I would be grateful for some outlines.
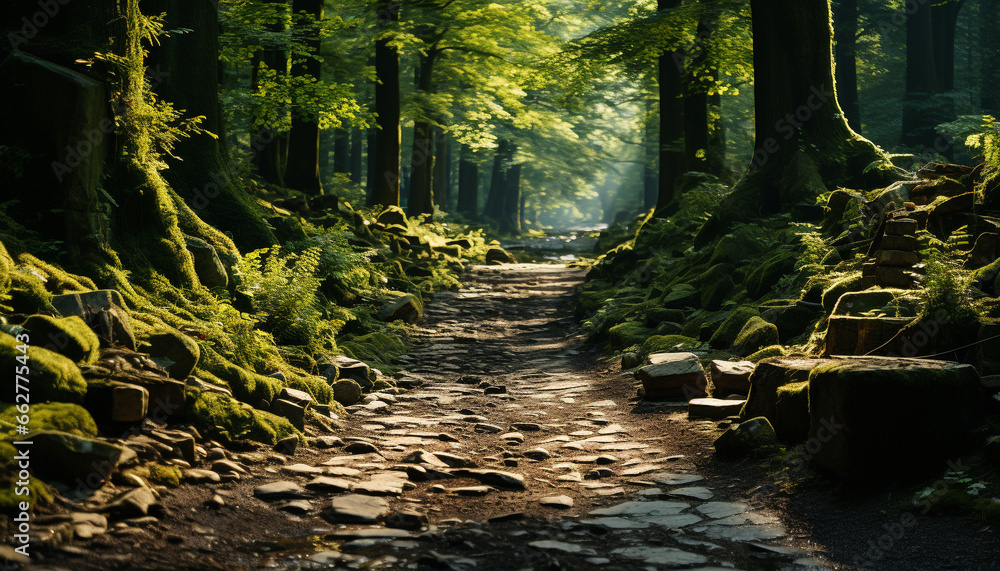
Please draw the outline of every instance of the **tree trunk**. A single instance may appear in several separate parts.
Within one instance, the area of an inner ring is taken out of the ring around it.
[[[462,146],[459,165],[458,188],[458,212],[471,220],[475,220],[478,216],[479,168],[473,159],[473,152],[468,147]]]
[[[711,33],[711,29],[707,22],[701,20],[697,27],[697,38],[693,51],[686,62],[688,71],[685,78],[686,87],[683,102],[683,121],[685,164],[687,171],[708,172],[709,117],[708,112],[708,95],[705,87],[699,84],[695,72],[703,71],[707,64],[707,54]]]
[[[1000,34],[996,34],[1000,27],[1000,2],[987,1],[981,4],[981,24],[979,38],[983,48],[981,69],[983,74],[981,79],[980,96],[980,105],[984,112],[995,116],[1000,115]]]
[[[160,44],[152,49],[146,65],[153,75],[157,69],[170,71],[153,77],[154,90],[164,100],[185,111],[186,116],[206,116],[201,126],[219,137],[197,135],[179,141],[174,150],[174,155],[185,157],[183,161],[168,160],[171,167],[163,172],[163,177],[195,213],[208,224],[231,234],[233,240],[241,249],[248,250],[266,247],[274,243],[275,239],[254,199],[248,195],[233,166],[225,141],[225,130],[218,95],[218,17],[215,4],[208,0],[181,1],[177,0],[143,0],[142,10],[151,13],[166,13],[166,28],[190,28],[191,33],[160,37]],[[198,229],[186,225],[184,232],[197,235]],[[261,133],[252,144],[267,139]],[[213,245],[221,242],[206,237]]]
[[[683,106],[682,102],[683,90],[682,76],[683,56],[678,50],[661,55],[658,62],[659,74],[660,117],[659,148],[660,164],[658,194],[656,209],[660,214],[664,213],[667,206],[673,201],[675,180],[684,172],[684,157]],[[680,0],[658,0],[658,11],[678,7]]]
[[[440,210],[445,212],[449,210],[450,189],[451,183],[450,175],[451,169],[451,164],[449,148],[449,140],[446,133],[440,128],[436,128],[435,141],[435,168],[433,176],[433,190],[434,202]]]
[[[436,141],[437,130],[428,119],[415,121],[411,163],[411,177],[407,211],[410,216],[433,214],[433,199]],[[433,93],[433,73],[437,52],[431,48],[426,54],[422,54],[417,72],[417,90],[426,94]]]
[[[644,210],[649,210],[656,206],[658,195],[658,171],[657,167],[659,156],[657,137],[657,111],[654,106],[653,99],[647,97],[645,120],[643,154],[643,189],[642,202]]]
[[[484,217],[499,221],[503,214],[504,197],[506,193],[506,172],[513,155],[513,145],[506,140],[500,139],[493,164],[489,191],[483,213]]]
[[[351,182],[360,185],[363,179],[363,146],[364,136],[362,131],[354,126],[351,131],[351,141],[350,145],[351,149],[350,164]]]
[[[389,38],[382,37],[376,41],[375,52],[375,68],[377,80],[375,88],[375,109],[378,129],[375,139],[374,154],[371,147],[369,160],[373,162],[371,205],[387,206],[399,205],[400,193],[400,159],[401,141],[400,106],[399,55],[397,49],[389,44]],[[381,0],[377,5],[378,28],[384,29],[393,22],[398,21],[401,2],[397,0]]]
[[[521,176],[522,166],[519,164],[514,164],[510,168],[506,175],[504,185],[503,210],[502,215],[499,220],[500,231],[505,233],[518,234],[521,232],[521,215],[520,211],[521,201]]]
[[[319,195],[323,193],[319,172],[319,140],[320,134],[318,120],[299,111],[293,114],[291,130],[289,134],[288,161],[285,173],[285,183],[290,188],[302,191],[312,195]],[[313,57],[306,57],[303,62],[293,64],[292,72],[294,76],[301,77],[307,75],[320,80],[322,63]],[[292,9],[294,13],[305,12],[320,22],[323,18],[323,0],[293,0]],[[321,41],[319,33],[310,31],[310,36],[306,43],[310,46],[314,55],[318,57],[321,50]]]
[[[252,138],[257,138],[253,160],[259,176],[266,182],[280,186],[284,186],[284,177],[287,155],[287,134],[280,133],[270,126],[262,127]],[[263,50],[258,61],[255,61],[251,74],[252,78],[251,85],[255,91],[258,87],[258,63],[262,63],[282,76],[288,72],[288,55],[284,50],[271,48]],[[280,35],[285,29],[283,23],[279,21],[269,26],[269,31]],[[264,0],[271,4],[286,4],[285,0]]]
[[[917,8],[908,18],[906,24],[907,52],[907,64],[906,91],[903,105],[902,132],[901,142],[905,145],[932,148],[935,137],[936,115],[936,102],[934,96],[940,92],[934,54],[932,7],[930,2],[915,2]]]
[[[829,0],[751,0],[754,52],[755,128],[756,148],[749,170],[697,236],[696,245],[703,245],[727,229],[732,221],[760,215],[771,215],[837,187],[872,189],[887,183],[887,175],[876,168],[863,175],[869,164],[887,159],[876,146],[851,130],[838,103],[834,86]]]
[[[939,92],[946,95],[937,99],[935,120],[938,124],[954,121],[956,117],[955,102],[950,94],[955,88],[955,44],[957,21],[965,0],[953,0],[933,5],[931,10],[933,25],[935,70]],[[954,157],[954,145],[944,137],[935,133],[933,149],[951,161]]]
[[[726,143],[725,127],[722,118],[722,95],[716,92],[708,96],[709,132],[707,155],[707,171],[725,181],[731,181],[731,175],[727,170],[725,161]]]
[[[846,118],[852,129],[859,130],[861,126],[861,120],[858,93],[857,60],[857,38],[859,30],[859,15],[858,0],[833,0],[833,12],[837,93]]]
[[[333,169],[334,173],[344,173],[346,174],[351,172],[351,133],[344,125],[342,128],[335,130],[333,134],[334,143],[333,164]]]

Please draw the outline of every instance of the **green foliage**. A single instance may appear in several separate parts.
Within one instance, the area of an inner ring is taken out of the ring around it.
[[[259,410],[218,393],[201,392],[189,409],[189,415],[193,423],[203,434],[226,441],[248,439],[269,444],[273,444],[288,436],[299,434],[288,420],[268,412]]]
[[[939,240],[926,231],[919,231],[918,236],[922,246],[921,254],[924,260],[925,273],[921,288],[918,292],[918,305],[923,314],[930,314],[935,310],[943,308],[948,310],[953,317],[966,318],[973,318],[977,312],[971,289],[976,278],[975,271],[964,269],[964,258],[961,249],[969,247],[971,237],[965,226],[953,232],[946,240]]]
[[[243,257],[237,264],[237,272],[241,277],[243,291],[251,298],[265,325],[279,343],[295,345],[323,345],[333,333],[332,326],[322,320],[322,312],[318,306],[317,295],[321,280],[315,275],[321,260],[321,249],[317,247],[308,248],[300,253],[290,253],[283,255],[281,246],[276,245],[271,248],[254,251]]]

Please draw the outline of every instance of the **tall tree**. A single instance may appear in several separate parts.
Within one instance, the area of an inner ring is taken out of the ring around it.
[[[372,193],[370,198],[372,205],[392,206],[399,205],[400,191],[400,151],[401,147],[399,53],[387,31],[393,22],[399,21],[401,2],[397,0],[382,0],[378,2],[376,16],[380,33],[375,46],[375,68],[377,80],[375,87],[375,109],[378,129],[375,136],[375,147],[369,149],[369,159],[372,163]]]
[[[411,174],[407,213],[412,216],[416,215],[433,214],[433,182],[435,162],[436,143],[435,136],[436,130],[433,120],[425,114],[415,119],[411,165]],[[435,38],[429,41],[429,46],[424,53],[420,53],[418,66],[416,70],[416,85],[419,95],[426,97],[434,92],[435,84],[433,75],[437,58],[441,53],[438,46],[440,39],[439,32],[435,32]]]
[[[833,0],[833,9],[836,76],[838,97],[849,125],[856,130],[860,129],[861,123],[860,107],[858,97],[857,54],[857,42],[859,31],[860,12],[857,0]]]
[[[473,151],[469,147],[462,145],[459,164],[458,199],[457,211],[471,220],[478,218],[479,184],[479,165],[475,160]]]
[[[683,117],[683,75],[683,53],[678,49],[666,51],[660,56],[658,64],[659,74],[659,116],[660,120],[659,143],[659,181],[656,211],[661,215],[665,215],[666,209],[673,200],[675,183],[685,169]],[[660,12],[679,7],[681,0],[658,0],[657,7]]]
[[[299,105],[297,112],[293,114],[289,137],[288,158],[284,181],[288,187],[316,195],[323,193],[319,172],[319,151],[320,129],[318,118],[306,113],[303,105]],[[298,26],[304,36],[308,38],[305,42],[312,52],[310,55],[300,56],[293,62],[292,69],[293,76],[300,78],[307,76],[316,80],[320,79],[322,66],[320,57],[321,39],[319,22],[323,20],[323,0],[293,0],[292,7],[294,14],[298,16]]]
[[[1000,115],[1000,34],[995,33],[1000,27],[1000,3],[989,0],[984,0],[981,7],[980,38],[982,44],[983,56],[981,86],[980,91],[980,104],[984,111],[996,115]]]
[[[851,188],[874,188],[886,181],[886,175],[879,169],[867,169],[873,163],[885,161],[886,157],[876,146],[853,131],[848,124],[837,100],[833,68],[830,0],[751,0],[755,103],[755,151],[748,171],[699,234],[696,243],[704,244],[725,230],[733,220],[761,214],[773,214],[839,186]]]

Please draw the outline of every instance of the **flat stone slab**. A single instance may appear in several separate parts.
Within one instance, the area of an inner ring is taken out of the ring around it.
[[[504,489],[522,490],[526,489],[525,481],[523,476],[515,473],[496,470],[480,469],[459,469],[452,472],[456,477],[470,477],[478,480],[484,484]]]
[[[319,476],[305,484],[305,488],[309,490],[318,492],[337,493],[350,491],[354,484],[347,480],[340,478],[334,478],[326,476]]]
[[[631,515],[636,516],[669,515],[676,515],[685,509],[689,508],[690,504],[684,502],[666,501],[630,501],[613,506],[592,510],[589,515],[604,516]]]
[[[573,507],[574,501],[571,497],[564,495],[560,495],[558,496],[552,496],[543,498],[538,502],[543,506],[563,509],[567,509]]]
[[[601,517],[583,520],[580,520],[582,524],[602,526],[612,529],[644,529],[649,527],[650,523],[644,521],[620,517]]]
[[[702,500],[709,500],[714,496],[713,492],[707,488],[703,487],[681,487],[669,491],[666,495],[679,496]]]
[[[670,486],[682,486],[703,480],[705,477],[695,474],[671,473],[663,473],[651,476],[651,479],[660,484]]]
[[[657,516],[650,516],[637,518],[638,521],[654,524],[669,529],[680,528],[702,522],[702,518],[692,514],[677,514],[679,515]]]
[[[254,492],[255,497],[267,501],[272,501],[304,498],[309,495],[304,488],[295,482],[285,481],[279,481],[255,487]]]
[[[738,415],[746,401],[743,399],[737,400],[733,399],[697,398],[688,402],[688,416],[697,418],[722,419],[731,416]]]
[[[389,528],[361,528],[361,529],[338,531],[328,534],[324,537],[342,539],[363,539],[372,538],[395,539],[411,537],[412,533],[406,530]]]
[[[724,518],[743,513],[748,511],[749,507],[747,504],[738,502],[710,502],[698,506],[696,509],[707,517],[714,519]]]
[[[359,523],[366,524],[375,523],[383,516],[389,513],[390,509],[389,502],[380,497],[354,494],[346,494],[333,499],[330,505],[322,514],[323,518],[332,523]]]
[[[578,544],[571,543],[553,540],[541,540],[528,543],[532,547],[548,551],[557,551],[567,553],[575,553],[594,554],[594,551]]]
[[[652,565],[663,565],[673,567],[680,567],[708,563],[708,558],[702,555],[668,547],[637,547],[616,548],[612,553],[628,558],[640,560]]]

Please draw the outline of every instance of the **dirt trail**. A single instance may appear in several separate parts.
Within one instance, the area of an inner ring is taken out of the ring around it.
[[[414,349],[406,356],[398,394],[373,394],[354,407],[328,448],[304,447],[287,458],[264,449],[229,454],[251,474],[222,484],[186,484],[165,495],[166,513],[157,521],[136,522],[50,557],[50,562],[68,569],[605,569],[851,569],[831,562],[807,535],[796,534],[778,514],[767,509],[772,496],[761,494],[762,470],[753,462],[719,464],[711,455],[715,423],[688,420],[683,403],[647,403],[636,399],[632,383],[615,362],[584,346],[573,317],[573,288],[584,279],[583,271],[553,264],[471,268],[461,292],[436,295],[417,331]],[[226,505],[213,511],[203,506],[218,491]]]

